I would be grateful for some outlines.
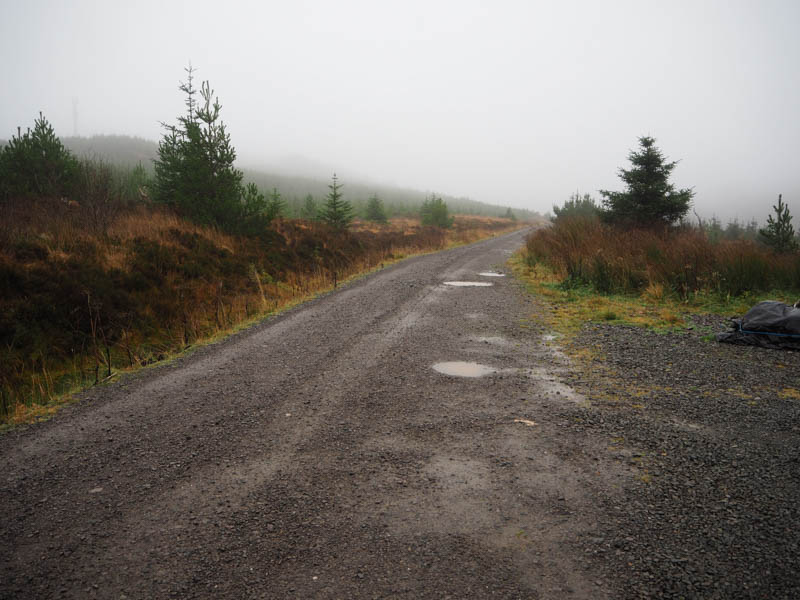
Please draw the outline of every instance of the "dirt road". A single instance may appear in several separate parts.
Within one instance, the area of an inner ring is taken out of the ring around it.
[[[526,320],[533,308],[511,277],[489,277],[479,273],[502,269],[509,254],[523,242],[522,232],[398,264],[191,356],[95,390],[49,422],[1,436],[0,596],[7,598],[595,598],[614,597],[615,585],[594,571],[585,547],[601,526],[597,497],[609,498],[632,473],[606,459],[599,442],[570,430],[569,411],[582,401],[558,381],[564,358],[545,344],[542,331]],[[434,370],[434,364],[472,360],[497,370],[480,378],[455,377]],[[465,287],[445,285],[449,281],[478,281],[491,286]]]

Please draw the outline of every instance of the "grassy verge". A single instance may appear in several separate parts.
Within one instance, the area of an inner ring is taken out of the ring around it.
[[[777,290],[771,292],[745,293],[735,297],[725,296],[709,291],[697,291],[684,301],[658,284],[648,286],[642,293],[614,294],[600,293],[589,285],[570,285],[550,267],[541,262],[531,263],[523,249],[509,260],[512,270],[516,277],[525,284],[529,292],[544,303],[541,317],[548,327],[568,340],[572,338],[585,323],[598,322],[639,326],[662,332],[685,328],[689,325],[689,317],[694,314],[715,314],[725,316],[741,315],[757,302],[768,299],[791,303],[794,297],[788,292]]]
[[[684,301],[659,289],[651,289],[640,294],[602,294],[588,286],[565,286],[563,280],[552,269],[541,263],[530,264],[522,250],[512,257],[509,263],[516,278],[523,282],[537,304],[537,311],[530,317],[556,336],[553,342],[570,358],[575,369],[575,376],[569,384],[585,398],[585,406],[600,405],[618,410],[645,411],[654,395],[674,393],[673,387],[645,379],[633,380],[622,376],[608,360],[603,347],[586,344],[578,334],[583,327],[596,323],[642,327],[658,333],[669,332],[698,335],[711,345],[717,332],[693,322],[692,316],[707,314],[734,316],[744,314],[753,304],[770,298],[788,303],[794,299],[789,293],[779,291],[746,294],[733,298],[712,293],[699,293]],[[722,385],[717,382],[691,391],[703,397],[733,397],[753,405],[756,393],[750,387],[728,382]],[[759,392],[762,397],[775,393],[781,398],[800,399],[800,392],[793,386],[778,390],[764,388]],[[641,480],[647,484],[649,477],[645,470]],[[664,358],[665,369],[670,367],[669,357]],[[624,440],[612,440],[619,447]],[[786,368],[779,361],[775,368]]]
[[[573,332],[585,322],[600,321],[631,324],[662,330],[686,327],[688,315],[702,313],[725,315],[742,314],[758,301],[769,299],[793,302],[800,293],[800,253],[777,253],[752,241],[711,241],[704,232],[689,227],[663,230],[624,230],[602,223],[597,218],[574,217],[557,220],[551,227],[539,229],[527,238],[525,249],[514,259],[514,270],[537,296],[549,300],[552,307],[551,326],[563,333]]]
[[[411,256],[437,251],[518,229],[520,225],[507,220],[481,217],[458,217],[451,230],[425,228],[409,218],[382,225],[356,223],[349,231],[337,233],[317,223],[281,219],[259,237],[239,237],[191,224],[170,213],[141,206],[116,217],[103,232],[90,228],[65,205],[18,206],[13,223],[0,230],[0,286],[4,291],[0,303],[0,424],[19,424],[47,418],[79,390],[108,380],[120,373],[149,366],[221,338],[325,292],[349,280]]]
[[[649,288],[691,303],[697,295],[725,299],[778,290],[800,292],[800,252],[778,253],[752,241],[711,240],[704,232],[691,228],[656,230],[621,229],[590,218],[566,218],[534,233],[526,241],[526,259],[530,264],[543,263],[566,283],[576,286],[586,285],[601,293],[643,294]]]

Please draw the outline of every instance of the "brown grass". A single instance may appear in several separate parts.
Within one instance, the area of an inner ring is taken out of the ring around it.
[[[320,224],[293,220],[276,220],[270,229],[253,238],[231,236],[212,228],[194,225],[165,210],[142,206],[117,215],[102,234],[85,226],[80,213],[55,202],[9,206],[10,220],[0,225],[0,283],[4,292],[0,298],[0,422],[17,423],[48,416],[71,391],[104,379],[108,374],[151,364],[192,346],[206,342],[325,291],[351,278],[414,254],[429,252],[512,230],[519,226],[503,219],[458,217],[451,231],[421,226],[412,219],[393,220],[387,225],[357,223],[349,232],[337,233]]]
[[[140,206],[122,215],[111,223],[108,232],[109,237],[125,240],[132,240],[136,238],[143,238],[168,244],[172,243],[167,234],[170,230],[178,229],[186,233],[200,235],[218,247],[233,252],[236,246],[236,239],[232,236],[213,228],[196,225],[181,218],[174,213],[165,209]]]
[[[666,291],[686,300],[697,294],[713,293],[728,297],[777,289],[788,291],[800,291],[800,253],[778,255],[766,248],[749,241],[720,241],[713,244],[703,232],[693,229],[683,229],[675,231],[620,230],[593,219],[562,219],[551,227],[537,231],[527,241],[527,259],[530,264],[545,262],[565,283],[590,286],[602,293],[645,293],[652,297],[662,296]]]

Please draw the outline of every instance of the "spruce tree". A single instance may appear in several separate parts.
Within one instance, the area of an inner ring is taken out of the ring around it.
[[[75,192],[79,177],[79,164],[77,159],[62,143],[45,117],[40,113],[34,124],[34,129],[23,134],[19,131],[0,151],[0,197],[8,198],[15,197],[55,197],[68,196]]]
[[[285,215],[287,205],[286,204],[277,188],[273,187],[272,192],[271,192],[267,201],[265,214],[268,219],[271,220]]]
[[[668,180],[678,162],[665,162],[665,157],[655,145],[655,140],[650,136],[639,137],[640,150],[629,152],[629,159],[632,164],[632,169],[620,169],[619,175],[627,187],[626,191],[620,192],[601,190],[604,208],[603,216],[609,223],[631,226],[653,227],[671,225],[682,219],[689,209],[694,192],[690,189],[676,190]]]
[[[332,179],[332,183],[328,186],[331,191],[327,195],[326,201],[321,214],[322,220],[331,226],[336,229],[343,230],[347,228],[353,218],[353,209],[351,204],[347,201],[343,200],[341,192],[342,185],[338,184],[338,179],[334,172]]]
[[[378,223],[387,223],[388,219],[384,205],[381,199],[374,193],[369,199],[366,207],[365,216],[367,220]]]
[[[255,187],[242,185],[243,173],[234,167],[236,153],[224,124],[220,119],[221,106],[207,80],[201,84],[199,103],[195,97],[197,91],[193,86],[194,70],[191,65],[186,69],[189,79],[178,88],[186,94],[187,114],[178,118],[178,125],[164,125],[166,132],[158,147],[158,158],[155,162],[155,179],[154,200],[173,206],[181,213],[197,222],[214,225],[230,230],[237,230],[244,226],[244,221],[257,219],[265,208],[263,198]]]
[[[259,224],[257,222],[264,219],[267,212],[267,203],[264,196],[255,184],[251,182],[243,188],[241,200],[241,205],[242,216],[249,221],[248,226],[249,229],[257,229]]]
[[[308,194],[304,200],[303,206],[301,207],[300,214],[301,218],[308,220],[316,220],[318,217],[318,210],[316,202],[311,194]]]
[[[759,235],[762,241],[779,253],[791,252],[797,250],[798,246],[795,237],[794,229],[791,223],[792,217],[789,211],[788,205],[784,204],[782,200],[782,196],[779,193],[778,204],[773,206],[775,217],[769,214],[766,228],[759,229]]]
[[[443,228],[448,228],[453,225],[454,218],[449,216],[447,204],[439,197],[432,195],[429,199],[427,198],[423,203],[420,210],[420,216],[421,224],[425,226],[433,226]]]
[[[590,194],[586,193],[582,195],[577,191],[561,206],[553,205],[554,221],[570,218],[577,218],[596,219],[601,211]]]

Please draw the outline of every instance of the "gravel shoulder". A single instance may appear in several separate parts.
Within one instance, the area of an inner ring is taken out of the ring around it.
[[[592,554],[608,573],[628,574],[619,578],[623,597],[706,598],[800,598],[800,400],[800,353],[730,345],[708,340],[709,333],[728,330],[726,321],[713,315],[695,317],[691,329],[665,335],[630,326],[586,325],[572,343],[571,352],[581,357],[564,381],[589,398],[591,405],[574,425],[590,435],[607,439],[607,454],[622,464],[634,464],[644,472],[638,483],[624,488],[621,496],[602,500],[610,518]]]

